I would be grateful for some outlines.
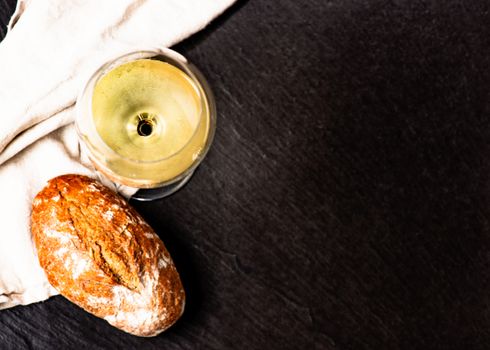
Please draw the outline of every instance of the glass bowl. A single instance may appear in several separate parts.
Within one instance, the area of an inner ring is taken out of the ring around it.
[[[76,126],[82,150],[100,174],[118,185],[136,189],[136,193],[131,198],[138,200],[154,200],[170,195],[185,185],[207,153],[213,140],[216,126],[216,110],[214,98],[209,86],[198,69],[177,52],[169,49],[150,49],[130,52],[106,62],[96,70],[84,85],[76,104]]]

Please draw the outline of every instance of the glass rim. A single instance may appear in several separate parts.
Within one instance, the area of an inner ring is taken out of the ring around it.
[[[170,159],[176,156],[184,150],[194,138],[198,132],[202,122],[205,117],[205,113],[209,113],[209,120],[208,135],[205,143],[194,163],[190,168],[191,169],[197,166],[207,153],[214,138],[216,126],[216,110],[214,96],[205,78],[198,68],[191,63],[181,54],[173,50],[166,48],[147,48],[143,49],[130,51],[107,60],[96,69],[85,81],[76,101],[76,113],[75,122],[76,130],[80,140],[84,142],[90,153],[96,153],[103,155],[108,152],[112,157],[122,159],[137,164],[152,164],[162,162]],[[174,67],[183,71],[194,87],[199,97],[200,104],[199,119],[192,134],[185,144],[168,156],[154,160],[140,160],[124,156],[112,149],[100,136],[98,132],[93,133],[97,139],[97,145],[90,141],[81,128],[82,121],[88,121],[91,128],[96,131],[92,109],[93,91],[98,81],[111,71],[120,66],[126,63],[133,62],[140,59],[153,59],[158,60],[158,57],[163,58],[162,62],[166,62]],[[99,158],[96,154],[92,154],[92,157]]]

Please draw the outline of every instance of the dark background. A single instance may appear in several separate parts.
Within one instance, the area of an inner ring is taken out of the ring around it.
[[[168,199],[148,204],[133,203],[162,237],[176,262],[188,294],[188,306],[182,319],[168,331],[153,339],[142,339],[122,333],[58,296],[42,303],[0,311],[0,348],[152,349],[490,349],[490,1],[257,0],[241,1],[205,30],[175,47],[200,67],[214,89],[219,111],[219,123],[213,149],[187,187]],[[0,19],[5,25],[14,7],[14,0],[0,0]]]

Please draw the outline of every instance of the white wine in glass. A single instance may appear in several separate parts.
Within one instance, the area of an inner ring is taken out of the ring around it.
[[[125,55],[107,63],[96,72],[86,85],[77,102],[77,128],[82,143],[96,169],[106,177],[119,184],[142,189],[133,198],[144,200],[149,200],[163,197],[172,193],[183,185],[189,178],[208,150],[213,139],[216,120],[216,113],[212,94],[202,75],[180,55],[170,50],[166,49],[155,51],[141,51]]]

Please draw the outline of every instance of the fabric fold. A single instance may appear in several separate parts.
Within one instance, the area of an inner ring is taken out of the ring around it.
[[[234,0],[113,0],[102,1],[24,0],[19,2],[10,22],[8,34],[0,44],[0,107],[2,111],[0,133],[0,193],[4,194],[0,202],[0,213],[3,226],[0,236],[0,309],[43,300],[57,293],[49,284],[38,264],[31,238],[29,219],[32,199],[50,178],[67,173],[78,173],[97,177],[88,160],[82,158],[73,122],[75,101],[85,79],[102,63],[121,54],[139,49],[170,46],[201,29],[233,3]],[[117,185],[105,182],[117,191]],[[127,197],[131,192],[123,192]]]

